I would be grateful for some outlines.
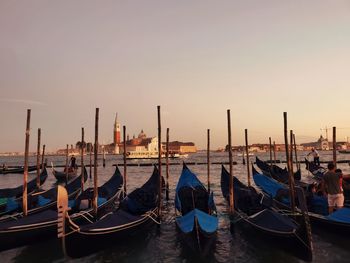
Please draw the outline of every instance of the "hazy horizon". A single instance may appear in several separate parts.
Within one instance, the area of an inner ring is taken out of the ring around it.
[[[42,140],[48,151],[64,147],[80,140],[81,127],[85,127],[86,141],[92,141],[94,134],[94,115],[96,106],[100,108],[100,143],[112,143],[113,122],[117,111],[121,125],[126,125],[128,134],[137,136],[142,128],[148,136],[157,136],[157,105],[161,105],[163,136],[164,142],[166,128],[170,128],[170,140],[193,141],[201,150],[206,148],[206,130],[211,129],[212,150],[227,145],[227,109],[231,109],[232,145],[244,145],[244,128],[249,129],[249,143],[268,143],[269,136],[278,143],[283,143],[283,111],[288,112],[288,129],[293,129],[298,143],[316,141],[320,135],[326,136],[323,128],[337,126],[337,141],[345,141],[350,134],[348,99],[350,95],[350,2],[345,0],[333,1],[318,0],[302,1],[203,1],[102,1],[64,1],[54,2],[34,1],[0,1],[0,78],[1,94],[0,101],[1,121],[0,152],[24,151],[26,109],[32,108],[30,151],[36,151],[37,128],[42,128]],[[331,141],[332,135],[331,128],[327,134]]]

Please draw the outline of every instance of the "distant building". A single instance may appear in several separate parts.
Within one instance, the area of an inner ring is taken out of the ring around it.
[[[330,150],[329,143],[328,139],[323,138],[323,137],[321,134],[320,137],[316,142],[305,143],[301,144],[304,148],[304,150],[312,150],[310,149],[314,148],[318,150]]]
[[[192,142],[186,142],[172,141],[174,142],[169,142],[169,152],[178,153],[182,154],[183,153],[193,153],[197,152],[197,149],[194,143]],[[165,143],[163,143],[163,147],[165,150]]]
[[[147,137],[143,130],[141,130],[140,135],[139,133],[138,137],[133,136],[132,140],[127,140],[126,143],[126,152],[140,152],[140,153],[144,152],[148,152],[157,153],[158,151],[158,138],[156,137],[147,138]],[[123,147],[120,147],[120,153],[123,153]],[[123,145],[123,142],[120,144]]]

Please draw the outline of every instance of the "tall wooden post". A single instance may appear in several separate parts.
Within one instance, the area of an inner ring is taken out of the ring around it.
[[[291,206],[291,210],[294,214],[295,203],[294,192],[294,184],[293,186],[294,179],[293,175],[292,170],[290,159],[289,148],[288,141],[288,137],[287,118],[287,112],[284,112],[284,134],[285,144],[286,158],[289,175],[289,184],[290,194]]]
[[[96,108],[95,117],[95,134],[94,153],[94,194],[93,205],[94,215],[97,216],[97,211],[98,203],[97,205],[98,193],[98,180],[97,175],[98,157],[98,145],[99,147],[98,141],[99,115],[99,108]]]
[[[90,165],[89,170],[89,178],[92,179],[92,150],[90,145],[89,152],[89,167]]]
[[[336,169],[337,167],[337,154],[336,150],[337,152],[336,139],[336,127],[333,127],[333,162]]]
[[[291,171],[293,175],[292,177],[293,183],[294,181],[294,169],[293,154],[294,147],[293,146],[294,141],[293,138],[293,130],[290,130],[290,159],[289,157],[290,161],[290,165]]]
[[[207,129],[207,176],[208,188],[207,188],[209,195],[210,193],[210,129]]]
[[[42,171],[45,167],[46,163],[44,163],[45,153],[45,145],[44,143],[42,151],[41,166]]]
[[[297,146],[294,132],[293,135],[293,141],[295,154],[295,158],[296,162],[297,170],[300,170],[300,162],[298,160],[297,150]]]
[[[159,217],[161,215],[162,203],[162,173],[161,164],[162,166],[161,159],[162,154],[161,139],[161,121],[160,106],[157,106],[158,120],[158,160],[159,178],[159,182],[158,201],[158,213]]]
[[[27,216],[28,210],[27,195],[27,191],[28,169],[28,163],[29,147],[30,129],[30,125],[31,109],[28,109],[27,112],[26,130],[25,137],[25,147],[24,166],[24,170],[23,197],[22,199],[23,213],[24,216]]]
[[[269,148],[270,158],[270,162],[269,162],[271,166],[272,164],[272,148],[271,137],[269,137]]]
[[[105,161],[106,163],[105,154],[105,149],[104,144],[102,148],[103,148],[103,167],[105,167]]]
[[[230,174],[229,191],[230,192],[229,199],[229,210],[231,217],[234,213],[234,198],[233,179],[233,171],[232,167],[233,163],[232,153],[232,149],[231,130],[231,125],[230,110],[227,110],[227,114],[228,130],[228,144],[229,150],[228,148],[229,154],[229,170]]]
[[[124,196],[126,196],[127,190],[127,167],[126,158],[127,154],[126,149],[126,127],[124,124],[123,129],[123,156],[124,172]]]
[[[36,162],[37,170],[36,186],[39,190],[40,186],[40,155],[41,145],[40,147],[41,141],[41,130],[42,129],[38,128],[38,133],[37,150],[37,164]]]
[[[67,143],[66,148],[66,163],[65,167],[66,165],[65,169],[66,167],[65,173],[66,171],[66,184],[68,181],[68,169],[69,155],[69,146]]]
[[[84,190],[84,178],[85,180],[84,175],[85,170],[84,161],[84,149],[85,145],[84,136],[84,129],[82,126],[82,130],[81,145],[81,175],[82,173],[81,180],[81,192],[85,191]]]
[[[169,198],[169,128],[167,128],[166,135],[166,199],[168,202]]]
[[[277,162],[276,159],[276,145],[274,140],[273,143],[273,147],[274,161],[275,166]]]
[[[250,171],[249,155],[249,151],[248,136],[248,131],[249,130],[245,129],[245,141],[246,147],[244,148],[246,148],[247,164],[247,174],[248,184],[249,188],[251,186]]]

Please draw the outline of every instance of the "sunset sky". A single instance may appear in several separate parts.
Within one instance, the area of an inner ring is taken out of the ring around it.
[[[1,122],[0,151],[24,151],[26,108],[32,108],[31,151],[35,150],[37,128],[42,128],[42,140],[49,151],[74,143],[80,139],[81,127],[85,127],[87,140],[93,140],[95,107],[100,107],[100,143],[112,143],[113,124],[116,111],[122,125],[126,125],[130,136],[138,134],[142,128],[148,136],[157,136],[157,105],[161,105],[163,133],[169,127],[171,140],[194,141],[200,149],[206,147],[206,129],[211,129],[213,149],[227,145],[227,127],[226,110],[231,108],[232,136],[233,144],[244,144],[244,128],[249,130],[250,142],[267,143],[269,135],[277,142],[283,143],[283,112],[288,111],[289,128],[296,132],[297,143],[315,141],[322,132],[319,128],[338,126],[338,140],[345,140],[350,134],[350,0],[238,1],[182,1],[153,0],[141,1],[19,1],[2,0],[0,4],[0,112]]]

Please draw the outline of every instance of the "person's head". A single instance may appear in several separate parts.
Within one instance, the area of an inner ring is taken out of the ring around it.
[[[314,152],[316,150],[313,148],[310,149]]]
[[[308,188],[309,192],[314,193],[318,192],[317,191],[317,184],[318,183],[314,182],[308,186]]]
[[[337,169],[334,171],[338,174],[342,174],[342,170],[341,169]]]
[[[333,171],[335,168],[335,166],[333,162],[330,162],[330,164],[329,162],[327,166],[328,170]]]

